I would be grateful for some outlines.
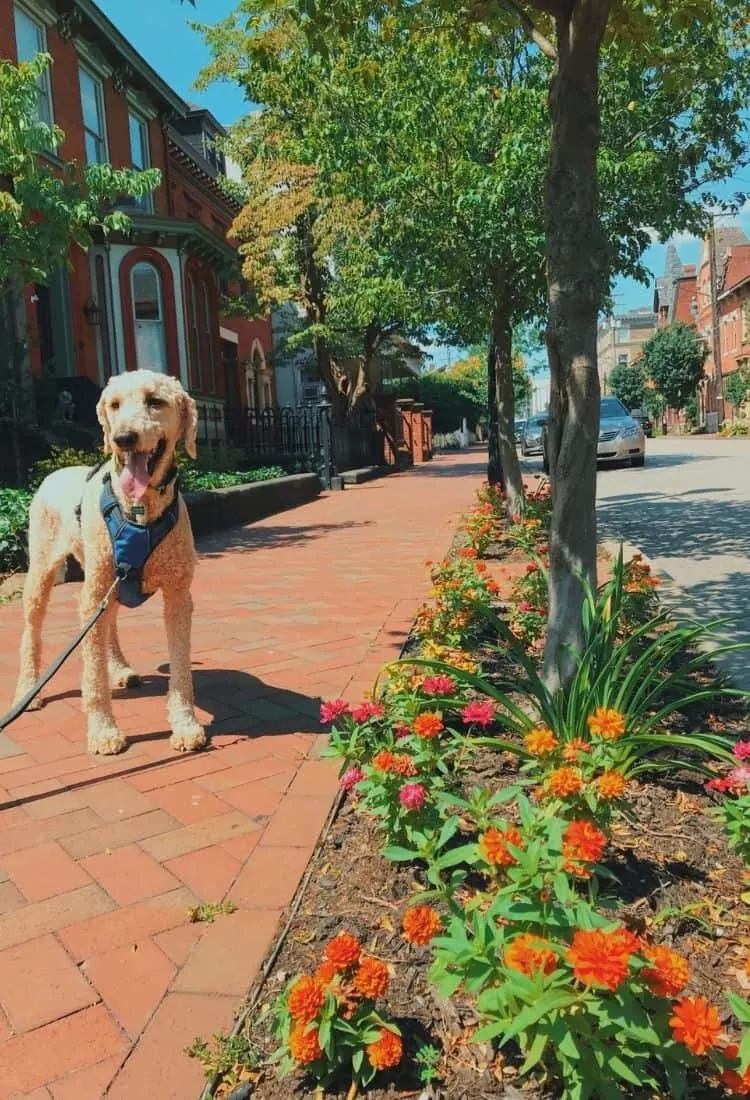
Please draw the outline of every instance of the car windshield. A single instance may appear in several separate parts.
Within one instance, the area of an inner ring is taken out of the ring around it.
[[[601,406],[600,413],[601,419],[609,419],[625,417],[630,415],[620,401],[615,398],[605,398],[601,400]]]
[[[539,427],[544,426],[547,422],[548,418],[543,416],[538,416],[529,419],[527,423],[527,427]]]

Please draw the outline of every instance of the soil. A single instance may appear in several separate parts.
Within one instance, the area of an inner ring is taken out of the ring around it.
[[[407,1056],[397,1074],[367,1091],[369,1100],[413,1097],[417,1100],[553,1100],[559,1093],[529,1081],[517,1082],[517,1062],[511,1051],[506,1060],[490,1047],[469,1042],[477,1021],[473,1008],[459,998],[441,1002],[427,981],[430,952],[407,945],[400,936],[401,919],[411,897],[423,887],[418,867],[391,864],[380,855],[382,841],[377,828],[346,801],[318,853],[316,865],[296,917],[245,1031],[257,1052],[260,1069],[231,1075],[214,1094],[226,1100],[238,1080],[252,1081],[252,1100],[300,1100],[314,1095],[295,1075],[279,1082],[274,1068],[264,1065],[276,1046],[264,1017],[292,975],[315,970],[326,942],[345,928],[359,937],[369,953],[385,961],[392,971],[387,1007],[402,1028]],[[728,989],[747,997],[750,983],[743,966],[750,955],[750,884],[742,863],[728,852],[719,822],[707,812],[713,800],[690,775],[673,775],[641,784],[633,799],[633,820],[616,822],[606,864],[615,877],[620,914],[632,928],[648,929],[654,940],[672,946],[691,960],[692,981],[687,993],[704,995],[722,1006],[727,1022],[731,1014],[722,993]],[[750,714],[731,700],[708,711],[695,710],[684,717],[684,726],[725,731],[730,741],[750,737]],[[465,785],[502,786],[512,778],[512,764],[499,755],[483,752],[476,755]],[[439,1082],[429,1087],[419,1082],[412,1057],[426,1042],[442,1048]],[[479,645],[484,669],[492,675],[502,674],[502,659]],[[516,555],[503,557],[506,578],[518,576]],[[726,1095],[708,1085],[690,1094],[707,1099]],[[328,1100],[345,1100],[348,1082],[325,1093]]]

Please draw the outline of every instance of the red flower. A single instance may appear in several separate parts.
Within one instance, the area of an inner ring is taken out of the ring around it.
[[[366,701],[351,709],[351,716],[357,724],[361,724],[372,718],[382,718],[385,714],[384,706],[380,704],[376,704]]]
[[[558,966],[556,953],[551,950],[547,941],[532,934],[526,933],[516,937],[505,947],[504,954],[505,965],[510,969],[519,971],[530,977],[540,971],[546,975],[552,973]]]
[[[643,953],[653,966],[641,970],[641,976],[655,995],[666,998],[673,998],[678,996],[688,984],[690,973],[688,962],[681,955],[667,947],[659,945],[645,948]]]
[[[370,957],[363,957],[353,978],[354,989],[362,996],[374,1000],[385,995],[389,982],[389,975],[387,966],[381,961]]]
[[[470,703],[461,711],[461,717],[464,723],[468,725],[474,724],[485,728],[491,725],[495,719],[495,705],[488,701],[486,702],[476,702]]]
[[[410,811],[418,811],[424,806],[426,799],[426,792],[425,787],[421,784],[406,784],[401,789],[399,793],[399,799],[401,806]]]
[[[721,1075],[721,1081],[729,1091],[737,1095],[750,1095],[750,1066],[742,1075],[735,1069],[727,1069]],[[723,1054],[729,1061],[738,1061],[739,1047],[735,1044],[731,1044],[724,1048]]]
[[[332,701],[325,701],[321,703],[320,712],[320,720],[322,724],[329,724],[334,722],[340,717],[348,713],[349,709],[349,704],[344,700],[340,698]]]
[[[480,849],[485,859],[490,863],[496,866],[510,866],[517,863],[517,858],[509,849],[509,845],[520,850],[523,846],[523,837],[519,830],[510,825],[504,832],[492,827],[487,830],[480,839]]]
[[[722,1030],[717,1009],[707,999],[698,996],[684,998],[674,1005],[674,1013],[669,1022],[675,1040],[684,1045],[696,1055],[703,1055],[709,1050],[717,1046]]]
[[[305,1065],[315,1062],[322,1056],[322,1052],[319,1041],[318,1029],[305,1030],[305,1025],[299,1024],[292,1029],[289,1039],[289,1047],[292,1058],[301,1065]]]
[[[580,863],[596,863],[600,858],[607,844],[607,836],[590,821],[582,820],[570,822],[563,835],[563,854],[566,860],[574,862],[566,864],[566,870],[584,877],[590,877],[591,872],[586,868],[579,866]]]
[[[423,682],[421,688],[423,694],[434,696],[451,696],[455,694],[456,686],[453,680],[448,675],[439,675],[434,677],[427,677]]]
[[[413,724],[414,731],[421,739],[428,740],[435,738],[443,731],[444,727],[442,716],[439,712],[425,712],[416,717]]]

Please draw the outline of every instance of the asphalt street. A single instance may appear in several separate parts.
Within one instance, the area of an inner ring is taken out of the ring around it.
[[[722,640],[750,642],[750,440],[691,437],[647,440],[647,461],[644,469],[600,468],[598,479],[598,512],[600,537],[628,542],[640,548],[659,570],[679,586],[674,594],[665,586],[665,596],[677,601],[683,615],[704,619],[727,618],[731,622],[720,629]],[[730,655],[726,667],[737,685],[750,689],[750,650]]]

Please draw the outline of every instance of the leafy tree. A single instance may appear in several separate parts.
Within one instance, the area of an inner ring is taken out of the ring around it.
[[[746,367],[740,367],[725,378],[723,384],[724,394],[735,409],[739,408],[746,403],[750,395],[750,368]]]
[[[659,330],[643,347],[646,370],[656,389],[662,396],[669,407],[679,411],[684,410],[690,401],[695,398],[697,389],[704,376],[704,366],[708,351],[704,342],[692,327],[681,322],[677,322]]]
[[[37,82],[51,61],[48,55],[42,54],[17,66],[8,61],[0,61],[0,277],[0,401],[5,415],[10,415],[13,426],[18,480],[24,479],[17,429],[20,422],[34,420],[33,391],[30,373],[26,368],[25,323],[21,293],[27,283],[45,283],[56,268],[67,259],[71,244],[86,249],[96,228],[105,232],[127,229],[130,223],[126,215],[110,208],[120,195],[143,196],[159,184],[160,173],[155,170],[140,173],[115,169],[108,165],[87,165],[82,174],[72,162],[56,168],[38,155],[40,150],[55,151],[65,138],[61,130],[36,120]]]
[[[644,408],[644,397],[647,380],[644,361],[640,359],[631,364],[618,363],[614,366],[607,379],[610,390],[629,410]]]

